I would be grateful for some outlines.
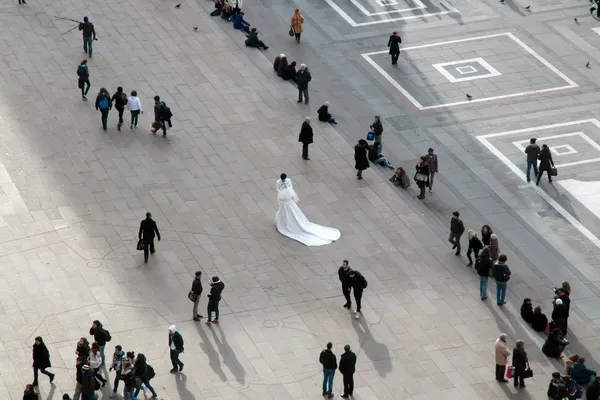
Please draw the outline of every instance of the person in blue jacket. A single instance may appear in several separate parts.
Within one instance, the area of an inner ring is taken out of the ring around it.
[[[250,31],[249,26],[250,28],[250,24],[246,21],[245,21],[243,17],[245,13],[241,12],[235,17],[233,24],[234,29],[243,30],[247,33],[251,32]]]

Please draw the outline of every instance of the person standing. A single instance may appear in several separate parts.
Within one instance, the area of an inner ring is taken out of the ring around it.
[[[87,59],[83,59],[77,70],[78,80],[78,86],[81,90],[82,98],[83,100],[87,100],[86,96],[90,88],[89,74],[89,70],[87,64]]]
[[[344,347],[345,352],[341,355],[339,365],[339,371],[342,372],[344,389],[341,397],[346,399],[350,396],[353,396],[353,392],[354,386],[353,376],[355,369],[357,359],[355,354],[351,350],[350,345],[346,344]]]
[[[148,211],[146,214],[146,219],[141,221],[138,236],[139,240],[143,242],[144,248],[144,258],[147,263],[149,255],[148,249],[152,255],[155,253],[154,240],[155,234],[159,241],[161,240],[161,236],[156,223],[152,218],[152,214]]]
[[[38,371],[48,376],[51,384],[56,376],[52,373],[45,370],[51,367],[50,356],[48,349],[43,341],[42,337],[39,336],[35,338],[32,352],[33,358],[34,380],[32,384],[34,386],[38,386]]]
[[[434,154],[434,150],[433,148],[429,148],[427,157],[429,172],[429,191],[432,192],[432,188],[435,174],[438,172],[438,159],[436,154]]]
[[[563,302],[560,298],[554,300],[553,311],[551,316],[552,320],[551,326],[560,330],[563,335],[567,335],[568,325],[568,315],[569,311]]]
[[[319,361],[323,367],[323,374],[322,395],[332,399],[334,396],[332,392],[333,388],[333,382],[335,371],[337,368],[337,362],[335,354],[332,351],[332,344],[333,343],[329,342],[326,349],[322,350],[320,354]]]
[[[298,141],[303,144],[302,149],[302,158],[305,160],[310,160],[308,152],[309,144],[313,143],[313,130],[311,124],[311,117],[306,117],[301,127],[301,131],[300,132]]]
[[[495,372],[495,377],[498,382],[505,383],[509,381],[505,379],[506,366],[508,362],[508,357],[510,353],[507,346],[507,335],[502,333],[499,338],[495,342],[495,361],[496,365]]]
[[[131,122],[130,129],[133,129],[134,126],[138,128],[138,118],[140,113],[143,114],[143,111],[140,99],[138,97],[137,91],[133,90],[130,96],[127,101],[127,105],[130,111],[131,117]]]
[[[84,18],[84,22],[79,24],[79,30],[82,31],[83,41],[83,46],[84,52],[88,53],[90,59],[92,57],[92,46],[93,40],[97,40],[97,38],[94,26],[90,21],[89,23],[89,19],[86,15]]]
[[[520,386],[518,387],[523,388],[526,386],[524,382],[524,372],[527,368],[528,364],[528,360],[526,351],[524,349],[524,341],[517,341],[515,347],[513,351],[512,362],[514,369],[513,373],[514,383],[515,387]]]
[[[544,144],[538,156],[540,161],[539,166],[539,172],[537,178],[536,185],[539,185],[540,180],[543,172],[547,172],[549,182],[552,183],[552,178],[550,170],[551,170],[551,167],[554,168],[554,163],[552,157],[551,152],[548,146]]]
[[[343,307],[349,309],[351,309],[352,304],[350,294],[352,287],[351,282],[349,276],[348,276],[351,270],[349,266],[348,260],[343,260],[343,265],[339,267],[338,272],[338,276],[342,286],[343,295],[346,300],[346,302]]]
[[[426,156],[421,156],[416,166],[416,172],[414,178],[420,190],[420,194],[416,197],[421,200],[425,199],[425,188],[428,184],[429,170],[428,164]]]
[[[296,81],[298,89],[298,103],[302,103],[303,94],[305,99],[305,104],[308,104],[309,100],[308,89],[308,83],[311,81],[312,77],[310,73],[305,64],[301,64],[299,69],[296,75]]]
[[[111,99],[114,105],[118,112],[118,119],[119,117],[117,128],[120,132],[123,121],[123,115],[125,106],[128,102],[128,99],[121,86],[119,86],[116,92]]]
[[[380,119],[380,116],[376,116],[375,115],[373,124],[369,126],[372,132],[373,132],[375,136],[374,141],[375,144],[379,144],[380,146],[380,150],[382,150],[382,140],[383,126]]]
[[[479,238],[478,238],[476,233],[472,230],[468,230],[468,248],[466,254],[469,262],[466,266],[473,266],[473,261],[471,257],[471,253],[473,252],[475,256],[475,259],[477,259],[479,255],[479,250],[483,249],[483,245]]]
[[[368,150],[368,144],[366,140],[360,139],[354,149],[355,168],[358,172],[357,171],[357,176],[359,180],[363,179],[362,174],[363,170],[369,169],[369,162],[367,154]]]
[[[169,330],[169,339],[170,357],[173,367],[170,371],[171,373],[175,373],[183,369],[184,365],[179,359],[179,354],[184,353],[184,342],[182,337],[175,325],[171,325],[168,330]]]
[[[193,321],[199,321],[203,316],[198,314],[198,307],[203,289],[201,281],[202,271],[196,271],[194,279],[192,285],[191,290],[196,297],[194,301],[193,308]]]
[[[210,283],[211,288],[208,297],[209,299],[207,307],[207,311],[208,315],[206,324],[210,326],[213,323],[219,323],[219,303],[221,299],[221,294],[224,289],[224,283],[220,281],[219,276],[213,276]],[[215,312],[215,318],[213,322],[212,318],[212,313]]]
[[[506,304],[505,298],[506,294],[507,282],[509,281],[511,274],[510,268],[506,265],[507,255],[501,254],[498,258],[498,260],[492,269],[492,275],[496,281],[497,291],[497,305],[501,306]]]
[[[464,232],[465,228],[462,220],[460,220],[458,211],[454,211],[451,219],[450,230],[449,242],[453,245],[452,249],[456,249],[455,255],[460,255],[461,248],[460,241],[461,236]]]
[[[105,349],[106,343],[110,341],[111,339],[110,333],[105,329],[102,324],[99,320],[95,320],[92,325],[89,331],[89,334],[94,336],[94,341],[99,345],[100,355],[101,353],[102,364],[106,363],[105,362]]]
[[[526,176],[527,182],[530,182],[530,172],[532,166],[536,178],[539,172],[538,171],[537,163],[540,152],[540,147],[536,143],[537,138],[531,138],[529,144],[524,151],[526,155],[527,164],[526,167]]]
[[[361,302],[363,290],[367,288],[368,284],[367,280],[364,277],[361,273],[355,270],[350,270],[348,276],[350,279],[350,283],[352,287],[357,308],[356,307],[355,318],[358,319],[360,318],[361,308]]]
[[[481,229],[481,239],[483,243],[484,246],[489,246],[490,244],[490,239],[493,232],[490,226],[488,225],[483,225]]]
[[[496,234],[492,233],[490,236],[489,243],[488,247],[490,248],[490,256],[495,263],[498,259],[499,255],[499,243],[498,238]]]
[[[95,106],[96,110],[101,112],[102,123],[104,131],[108,130],[107,129],[107,123],[109,111],[112,107],[112,103],[110,95],[105,88],[101,88],[98,94],[96,99]]]
[[[493,267],[493,262],[490,257],[490,252],[489,247],[485,247],[480,256],[476,260],[475,268],[479,276],[480,280],[480,295],[482,302],[488,298],[487,294],[488,280]]]
[[[163,137],[165,137],[167,133],[167,123],[169,128],[173,127],[171,121],[172,114],[170,109],[165,102],[160,100],[160,98],[157,94],[154,98],[155,103],[154,107],[155,121],[160,122],[163,130]]]
[[[397,63],[400,53],[400,48],[399,46],[401,42],[401,38],[395,30],[389,38],[388,42],[387,47],[389,47],[389,53],[391,56],[391,64],[393,65],[397,65]]]
[[[119,384],[123,370],[123,361],[125,353],[122,349],[122,345],[117,345],[113,354],[113,358],[110,368],[109,366],[109,371],[115,370],[115,378],[113,384],[113,389],[110,395],[110,398],[113,398],[117,396],[117,393]]]
[[[296,42],[300,44],[301,35],[303,31],[303,28],[304,18],[301,14],[299,9],[295,9],[293,14],[291,18],[290,27],[294,34]]]

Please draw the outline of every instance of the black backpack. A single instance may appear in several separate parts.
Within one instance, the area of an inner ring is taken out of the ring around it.
[[[169,120],[173,115],[169,107],[165,104],[163,104],[161,112],[161,117],[165,120]]]
[[[109,331],[105,329],[104,332],[105,330],[106,338],[106,342],[110,342],[112,339],[112,338]]]
[[[155,372],[152,366],[148,365],[147,366],[147,379],[150,380],[155,377]]]

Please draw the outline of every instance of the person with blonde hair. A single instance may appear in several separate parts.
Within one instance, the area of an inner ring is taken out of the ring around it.
[[[300,9],[296,8],[291,18],[290,24],[290,28],[294,35],[297,43],[300,43],[301,35],[303,31],[303,28],[304,18],[300,13]]]
[[[468,248],[466,254],[469,262],[466,266],[473,267],[473,261],[471,255],[473,252],[476,260],[478,258],[480,250],[483,250],[483,245],[474,230],[470,229],[468,232]]]

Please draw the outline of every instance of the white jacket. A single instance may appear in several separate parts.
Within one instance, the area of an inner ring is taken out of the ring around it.
[[[102,358],[101,353],[102,352],[98,351],[95,356],[92,350],[89,357],[90,367],[90,368],[94,369],[99,368],[102,363]]]
[[[128,102],[127,105],[130,110],[130,111],[134,111],[138,110],[141,112],[143,112],[141,102],[138,97],[131,96],[128,98]]]

